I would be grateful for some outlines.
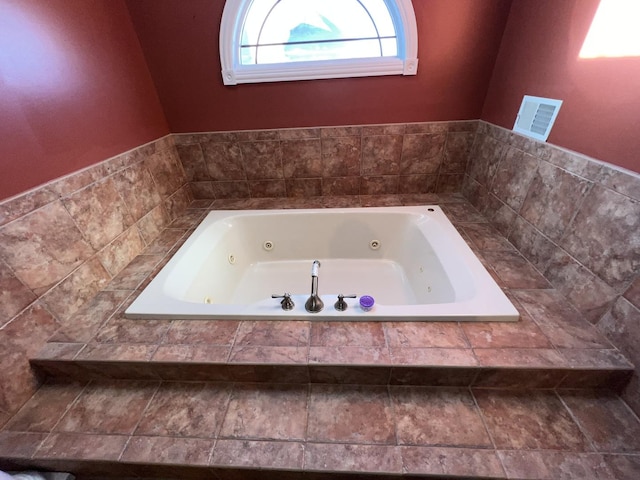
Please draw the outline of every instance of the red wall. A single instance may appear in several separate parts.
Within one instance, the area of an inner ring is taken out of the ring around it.
[[[168,127],[124,2],[120,0],[18,0],[0,2],[0,173],[0,199],[9,197],[167,134]]]
[[[548,141],[553,143],[640,173],[640,57],[593,59],[579,59],[578,55],[600,0],[518,0],[513,3],[481,119],[512,129],[523,95],[527,94],[560,99],[564,101]]]
[[[224,2],[208,0],[127,0],[127,4],[152,74],[172,132],[188,132],[264,128],[469,119],[479,118],[508,13],[511,0],[414,0],[419,39],[419,74],[413,77],[402,76],[241,85],[232,87],[222,85],[218,42],[219,28]]]

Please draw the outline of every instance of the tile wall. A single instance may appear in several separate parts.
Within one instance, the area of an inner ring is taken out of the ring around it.
[[[101,290],[175,218],[180,215],[192,200],[190,189],[172,137],[167,136],[21,195],[0,203],[0,342],[2,354],[0,358],[0,424],[32,395],[39,383],[30,370],[28,361],[60,327],[64,327],[75,313]]]
[[[640,176],[546,143],[538,142],[485,122],[479,122],[477,136],[471,152],[462,192],[558,290],[612,341],[636,365],[640,365]],[[626,399],[636,412],[640,412],[640,383],[636,374],[627,390]]]
[[[469,153],[475,134],[477,121],[462,121],[366,126],[329,127],[175,135],[175,140],[195,197],[200,199],[287,197],[399,194],[460,192]]]
[[[371,126],[333,127],[171,135],[0,204],[0,344],[3,348],[0,383],[0,425],[30,396],[40,383],[31,373],[26,359],[33,354],[99,291],[196,198],[209,199],[367,195],[461,192],[594,324],[639,366],[640,360],[640,178],[594,160],[537,142],[484,122],[471,121]],[[640,383],[635,376],[625,398],[640,413]]]

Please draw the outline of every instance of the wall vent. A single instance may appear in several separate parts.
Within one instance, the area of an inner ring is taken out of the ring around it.
[[[513,128],[514,131],[542,141],[546,141],[562,104],[561,100],[538,97],[525,95],[524,97]]]

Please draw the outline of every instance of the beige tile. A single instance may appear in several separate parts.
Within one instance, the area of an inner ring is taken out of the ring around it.
[[[591,446],[554,392],[541,390],[506,391],[473,389],[473,393],[479,406],[495,445],[499,449],[541,450],[591,451]]]
[[[230,467],[240,467],[266,469],[280,469],[291,470],[296,469],[301,470],[303,465],[304,446],[301,442],[279,441],[262,441],[224,440],[217,440],[210,465]]]
[[[603,455],[608,466],[617,480],[636,480],[640,475],[640,455]]]
[[[28,432],[50,432],[66,411],[80,394],[83,390],[84,384],[76,382],[62,383],[48,383],[43,385],[18,412],[5,427],[5,430]]]
[[[389,345],[392,349],[397,347],[408,348],[469,348],[468,343],[460,327],[457,323],[449,322],[389,322],[384,324],[384,328]]]
[[[257,346],[235,345],[229,357],[229,363],[270,364],[278,365],[287,364],[298,364],[307,365],[308,345],[302,345],[298,347],[282,346]]]
[[[17,278],[39,295],[77,268],[93,254],[94,250],[84,238],[69,214],[60,202],[54,202],[0,228],[0,254],[13,271]]]
[[[637,417],[617,395],[608,392],[596,391],[592,392],[560,391],[560,397],[571,412],[574,418],[579,424],[582,430],[590,439],[598,451],[609,452],[627,452],[640,453],[640,422]]]
[[[494,450],[488,449],[454,448],[438,447],[406,446],[400,448],[403,461],[404,472],[408,474],[437,476],[444,475],[456,478],[471,478],[479,476],[489,478],[503,478],[504,474],[501,463]]]
[[[468,389],[452,388],[408,387],[391,387],[391,393],[396,417],[398,444],[411,445],[450,446],[487,448],[492,446],[491,440],[485,428],[479,411]]]
[[[72,194],[62,200],[65,207],[73,218],[83,235],[95,249],[99,250],[112,241],[133,224],[134,220],[118,191],[115,181],[111,178],[107,178]]]
[[[311,324],[311,336],[310,345],[327,347],[350,346],[372,347],[373,346],[382,347],[386,345],[382,326],[380,323],[368,322],[315,322]]]
[[[554,452],[550,451],[531,452],[530,451],[500,451],[499,454],[507,474],[511,478],[516,478],[526,480],[550,480],[579,478],[585,480],[612,480],[619,477],[614,477],[606,464],[602,455],[593,453]]]
[[[5,457],[30,459],[42,442],[47,438],[47,434],[43,433],[11,432],[9,431],[0,431],[0,450]]]
[[[120,460],[126,462],[160,464],[164,463],[171,464],[196,466],[201,465],[208,465],[209,457],[213,447],[213,440],[197,438],[183,438],[156,436],[132,436],[124,451]]]
[[[241,323],[237,333],[235,342],[236,346],[288,346],[297,347],[306,346],[309,342],[309,336],[310,326],[309,322],[299,321],[245,321]]]
[[[563,235],[590,187],[590,182],[569,173],[546,162],[540,162],[538,169],[531,183],[519,214],[552,240],[559,240]]]
[[[24,353],[29,357],[36,354],[50,337],[57,331],[60,326],[58,322],[43,306],[40,302],[37,302],[17,316],[0,331],[0,343],[5,351],[17,350]]]
[[[305,471],[312,472],[321,472],[327,476],[330,472],[358,472],[362,474],[391,474],[400,475],[403,467],[399,447],[390,445],[363,445],[308,443],[305,450]]]
[[[234,388],[221,432],[220,437],[227,438],[260,439],[269,440],[304,440],[306,429],[308,387],[293,385],[273,385],[237,384]]]
[[[110,275],[106,270],[97,257],[93,257],[88,261],[80,266],[61,282],[41,297],[41,300],[54,315],[64,324],[89,301],[108,284],[111,279]]]
[[[332,385],[312,385],[309,406],[309,423],[307,435],[309,441],[367,444],[396,444],[396,439],[393,412],[386,387],[376,387]]]
[[[160,204],[140,219],[136,224],[139,229],[144,241],[148,245],[152,243],[164,230],[163,230],[171,221],[169,214],[164,205]]]
[[[97,255],[100,261],[107,271],[112,277],[116,275],[139,254],[140,254],[145,247],[144,241],[137,227],[133,226],[128,229],[101,250]]]
[[[174,147],[156,153],[146,158],[144,164],[151,174],[154,180],[156,186],[161,196],[165,196],[170,195],[177,190],[186,182],[186,177],[177,152]]]
[[[92,384],[88,386],[72,407],[67,412],[54,430],[60,432],[111,434],[131,434],[137,425],[145,408],[158,387],[159,383],[123,380]]]
[[[0,328],[18,313],[38,297],[32,291],[17,278],[6,263],[0,260]]]
[[[305,178],[322,176],[323,170],[320,138],[314,139],[305,139],[285,140],[281,141],[283,171],[285,178],[298,177]]]
[[[382,175],[396,175],[400,173],[400,168],[402,152],[402,145],[403,139],[402,135],[388,135],[376,135],[370,136],[366,135],[362,137],[362,153],[361,174],[369,176]]]
[[[240,322],[236,321],[218,321],[186,320],[179,320],[173,322],[164,342],[167,344],[198,344],[221,345],[232,345]]]
[[[138,221],[161,203],[161,197],[150,173],[143,161],[129,167],[114,175],[114,181],[117,189],[132,216],[134,221]],[[144,191],[144,195],[139,193]]]
[[[229,386],[222,384],[192,383],[163,383],[154,396],[141,419],[135,431],[136,435],[143,435],[185,437],[215,438],[220,430],[227,407],[231,390]]]
[[[131,294],[131,292],[123,290],[117,291],[102,291],[96,294],[90,301],[86,303],[75,313],[70,318],[66,320],[63,327],[49,340],[61,342],[87,342],[92,339],[102,325],[106,320],[117,312],[119,308]]]
[[[247,176],[247,179],[260,180],[264,179],[283,178],[282,155],[282,151],[279,141],[253,141],[249,142],[241,142],[240,147],[242,152],[243,162],[243,166]]]
[[[64,433],[51,433],[38,449],[36,454],[38,458],[51,459],[82,460],[117,461],[125,447],[128,437],[123,435],[116,435]]]

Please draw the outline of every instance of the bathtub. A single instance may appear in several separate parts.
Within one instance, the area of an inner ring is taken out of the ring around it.
[[[251,319],[413,321],[517,321],[518,312],[501,290],[438,206],[286,210],[211,211],[185,243],[124,313],[129,318],[182,319]],[[318,260],[318,294],[325,305],[321,312],[306,312],[305,303],[311,294],[313,260]],[[280,299],[271,296],[290,293],[294,306],[291,310],[283,310]],[[347,308],[341,311],[334,308],[338,294],[357,296],[345,299]],[[373,308],[363,308],[359,302],[362,296],[374,297]]]

